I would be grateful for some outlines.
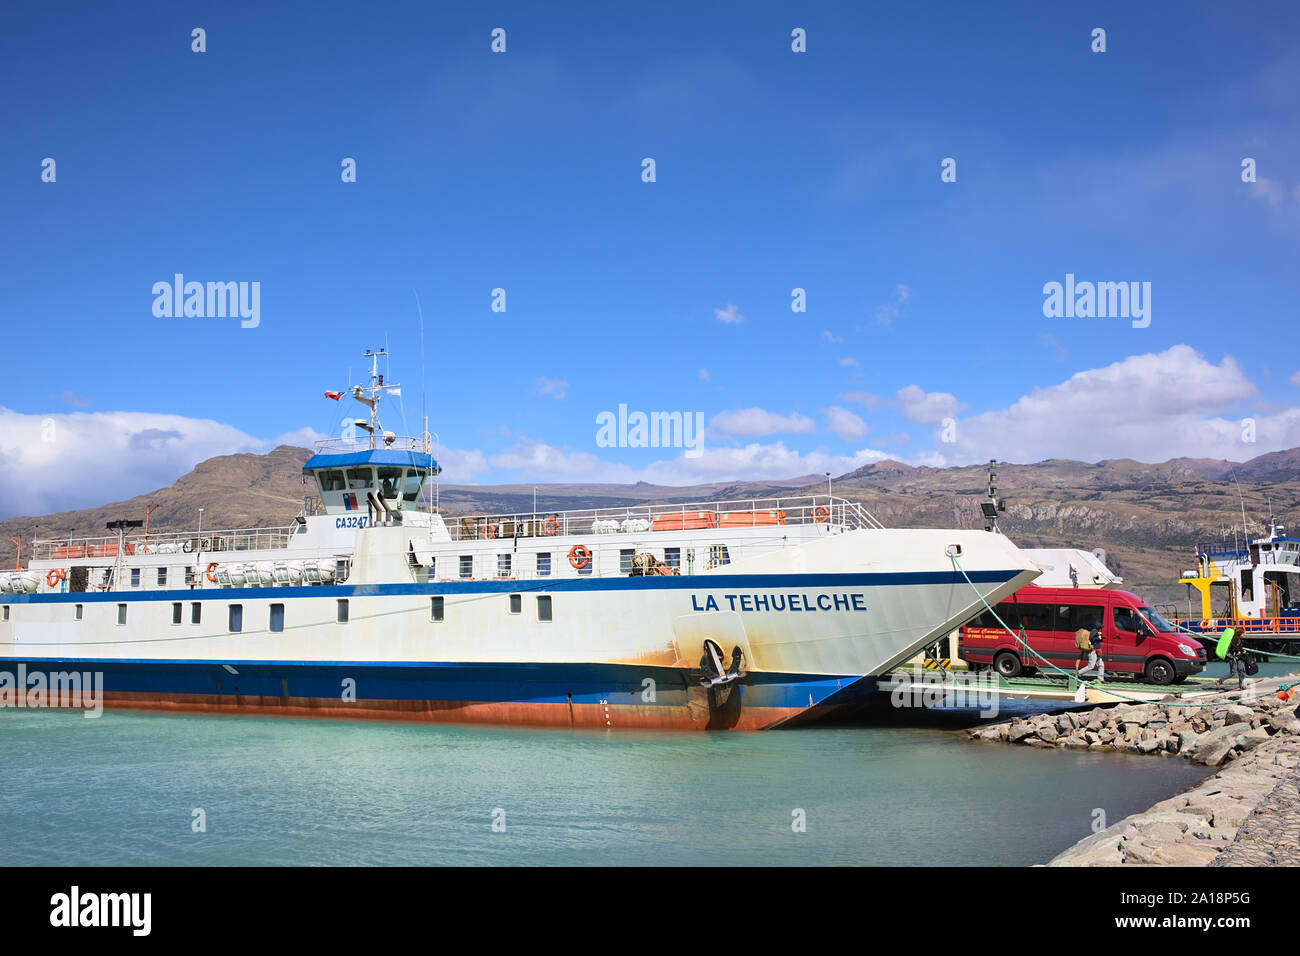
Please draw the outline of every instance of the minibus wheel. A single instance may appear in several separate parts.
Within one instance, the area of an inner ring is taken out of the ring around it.
[[[1145,678],[1148,683],[1159,685],[1164,685],[1172,683],[1175,675],[1174,670],[1169,661],[1161,658],[1155,658],[1146,665],[1145,672]]]
[[[1015,653],[1008,651],[998,653],[994,661],[994,668],[1002,677],[1013,678],[1019,676],[1022,671],[1021,661]]]

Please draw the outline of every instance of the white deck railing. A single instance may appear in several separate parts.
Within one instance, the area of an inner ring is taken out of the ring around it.
[[[831,496],[785,497],[674,504],[651,504],[566,511],[545,511],[511,514],[443,515],[452,540],[524,537],[557,535],[632,534],[674,530],[727,530],[751,527],[777,527],[791,525],[824,524],[847,530],[884,528],[882,524],[858,503]]]
[[[158,555],[197,552],[223,552],[285,549],[297,525],[286,528],[225,529],[210,531],[151,532],[148,536],[138,531],[121,539],[121,550],[125,556],[148,554]],[[33,546],[33,560],[59,561],[73,559],[117,558],[119,551],[119,537],[113,536],[74,536],[36,540]]]

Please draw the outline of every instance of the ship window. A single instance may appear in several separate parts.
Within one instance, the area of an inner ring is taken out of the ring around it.
[[[201,611],[202,607],[201,602],[191,602],[191,606],[190,623],[196,625],[201,623]]]
[[[371,485],[372,481],[372,470],[369,468],[353,468],[347,470],[348,490],[365,489]]]
[[[632,569],[632,560],[634,553],[634,549],[620,549],[620,574],[629,575]]]
[[[75,607],[74,619],[77,621],[81,621],[83,619],[84,605],[80,604],[76,604]]]
[[[197,569],[190,567],[186,567],[185,572],[185,584],[191,587],[195,585],[197,581]]]
[[[284,629],[284,605],[281,603],[274,603],[270,605],[269,628],[271,632],[282,632]]]
[[[230,632],[242,632],[242,604],[232,604],[228,606],[229,611],[228,628]]]
[[[509,594],[509,612],[512,614],[517,614],[521,613],[521,608],[522,598],[520,594]]]
[[[681,550],[678,546],[664,549],[664,562],[668,567],[680,569],[681,563]]]
[[[183,613],[182,602],[172,602],[172,625],[178,625],[182,623]]]
[[[727,546],[723,544],[710,546],[708,566],[710,568],[729,564],[730,560]]]
[[[3,613],[2,620],[6,622],[10,619],[10,605],[3,605]]]
[[[337,599],[337,604],[336,621],[339,623],[347,623],[349,620],[349,603],[348,599]]]
[[[497,576],[504,578],[511,576],[511,561],[512,555],[509,553],[498,554],[497,571]]]
[[[473,571],[473,559],[472,555],[459,555],[459,576],[462,578],[468,578],[472,577]]]
[[[117,605],[117,625],[125,625],[127,620],[127,606],[124,602]]]
[[[440,622],[444,620],[444,596],[433,596],[431,599],[431,620],[435,622]]]
[[[377,469],[380,488],[380,497],[387,499],[394,499],[398,497],[402,479],[403,469],[394,467],[381,467]]]
[[[422,472],[412,470],[407,472],[404,479],[403,492],[403,500],[407,502],[416,502],[418,498],[419,493],[424,477]]]
[[[551,553],[547,552],[539,552],[536,556],[536,572],[538,576],[550,576],[551,572]]]
[[[552,597],[549,595],[539,595],[537,598],[537,620],[543,622],[548,622],[552,621]]]
[[[140,587],[141,579],[141,568],[132,568],[130,572],[130,586],[134,588]]]
[[[157,587],[167,587],[168,569],[165,567],[159,567],[157,570]]]
[[[344,473],[340,470],[329,470],[317,472],[319,482],[323,491],[341,491],[345,489]]]

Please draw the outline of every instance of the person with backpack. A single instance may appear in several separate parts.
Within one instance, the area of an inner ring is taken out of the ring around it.
[[[1084,674],[1091,672],[1095,674],[1099,683],[1105,683],[1104,670],[1104,660],[1101,653],[1102,637],[1100,625],[1094,625],[1088,633],[1089,652],[1087,667],[1076,671],[1076,676],[1082,678]]]
[[[1238,633],[1233,636],[1227,649],[1223,656],[1229,667],[1228,673],[1225,677],[1217,679],[1216,684],[1217,688],[1221,689],[1224,681],[1236,676],[1238,680],[1238,689],[1244,688],[1244,680],[1248,672],[1249,654],[1246,650],[1241,635]]]
[[[1089,661],[1089,655],[1092,649],[1090,638],[1090,630],[1086,627],[1079,627],[1075,633],[1075,643],[1078,656],[1076,663],[1076,678],[1080,676],[1080,671]]]

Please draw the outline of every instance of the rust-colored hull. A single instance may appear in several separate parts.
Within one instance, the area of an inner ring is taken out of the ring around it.
[[[750,731],[772,729],[809,711],[804,707],[729,707],[726,702],[710,706],[708,695],[717,693],[701,689],[686,706],[525,702],[377,700],[341,701],[337,698],[318,698],[201,694],[166,695],[132,692],[104,692],[105,708],[177,713],[236,714],[291,717],[428,722],[590,729],[731,730]]]

